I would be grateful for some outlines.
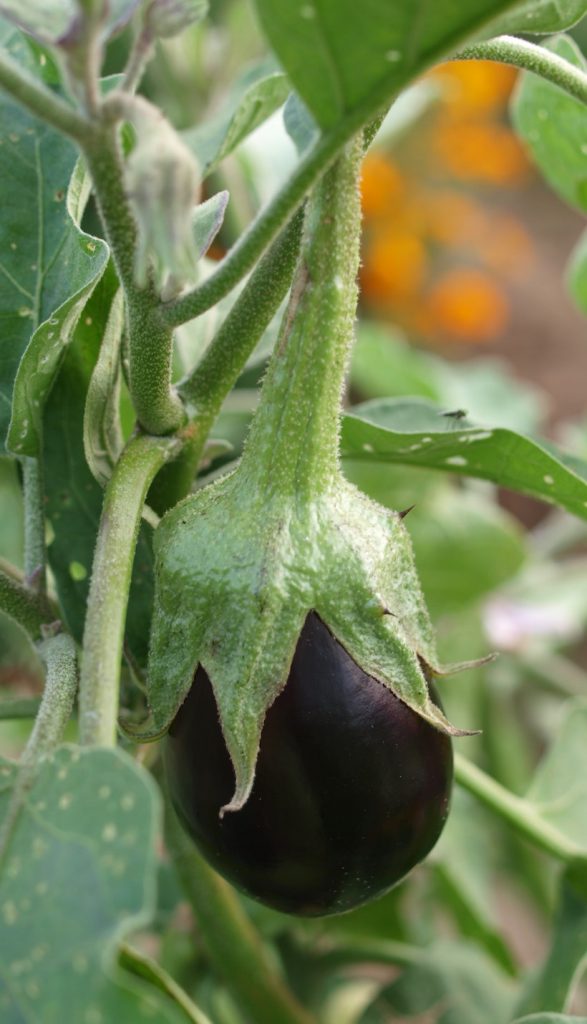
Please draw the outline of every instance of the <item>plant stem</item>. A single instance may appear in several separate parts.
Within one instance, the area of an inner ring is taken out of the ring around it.
[[[513,794],[460,754],[455,754],[455,777],[459,784],[507,821],[520,833],[551,855],[566,863],[571,863],[579,859],[586,859],[585,851],[542,817],[530,802]]]
[[[0,569],[0,610],[12,618],[35,640],[41,636],[41,627],[54,621],[57,617],[57,613],[44,594],[37,594],[29,588],[17,582]]]
[[[193,372],[178,385],[179,394],[196,408],[198,423],[202,425],[202,444],[209,428],[216,418],[224,399],[235,383],[252,351],[275,314],[288,291],[298,256],[303,218],[300,211],[273,244],[260,262],[222,324],[204,356]]]
[[[46,557],[43,476],[40,459],[31,457],[23,457],[21,461],[23,476],[24,506],[24,562],[25,576],[27,583],[35,592],[43,594],[46,592]]]
[[[511,36],[504,35],[485,42],[480,42],[467,47],[450,58],[457,60],[488,60],[508,64],[536,74],[557,86],[581,102],[587,105],[587,74],[557,54],[539,45]]]
[[[181,440],[160,438],[141,435],[131,440],[119,459],[106,490],[94,558],[86,618],[80,690],[80,736],[82,743],[109,746],[115,745],[118,708],[120,672],[126,614],[134,555],[145,497],[152,480],[159,469],[181,446]]]
[[[340,401],[352,340],[356,309],[361,215],[359,177],[363,151],[360,134],[344,151],[319,182],[308,201],[300,259],[288,306],[241,462],[241,471],[257,483],[258,493],[268,495],[276,488],[282,494],[290,490],[298,495],[328,488],[338,472]]]
[[[107,123],[97,128],[91,142],[84,147],[84,152],[95,190],[98,207],[126,299],[129,361],[129,385],[137,417],[144,430],[153,434],[167,434],[178,428],[185,419],[182,403],[171,387],[173,329],[164,323],[159,314],[160,300],[151,284],[142,290],[135,282],[135,256],[137,244],[137,228],[126,196],[116,125]]]
[[[0,88],[4,90],[32,114],[81,144],[90,136],[90,124],[83,116],[29,74],[7,55],[3,50],[0,54]]]
[[[297,1002],[277,975],[259,936],[240,906],[232,889],[203,859],[183,831],[173,811],[166,807],[166,843],[175,865],[186,896],[194,910],[204,943],[213,966],[223,977],[244,1010],[256,1024],[311,1024],[312,1018]]]
[[[201,314],[214,305],[230,291],[254,265],[261,254],[291,217],[320,176],[334,159],[348,137],[348,131],[337,130],[321,137],[305,158],[300,163],[293,175],[231,249],[214,273],[201,284],[179,298],[163,307],[162,316],[169,325],[178,326]]]
[[[47,668],[45,687],[36,719],[20,761],[19,770],[15,784],[0,832],[0,862],[4,856],[27,792],[34,780],[39,762],[53,751],[59,742],[73,710],[77,688],[77,660],[75,644],[72,638],[66,634],[59,634],[45,641],[40,650]]]

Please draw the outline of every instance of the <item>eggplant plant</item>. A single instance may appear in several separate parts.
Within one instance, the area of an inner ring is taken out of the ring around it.
[[[507,419],[513,400],[489,423],[448,407],[431,362],[420,356],[424,392],[406,391],[390,379],[389,396],[351,405],[359,381],[352,345],[373,379],[383,379],[394,341],[386,337],[384,358],[358,316],[362,161],[423,73],[446,60],[502,62],[521,72],[511,110],[516,130],[552,188],[583,215],[587,210],[587,66],[571,30],[587,12],[586,0],[471,0],[466,4],[374,0],[363,9],[351,3],[207,0],[0,0],[0,177],[3,187],[0,275],[0,489],[6,526],[0,529],[0,638],[15,665],[0,702],[4,756],[0,765],[0,1004],[1,1021],[198,1024],[370,1024],[413,1019],[453,1024],[566,1024],[587,1008],[580,981],[587,956],[586,676],[549,629],[537,656],[493,656],[488,608],[516,611],[540,592],[565,594],[584,569],[580,551],[587,511],[587,461]],[[242,146],[268,119],[280,119],[298,154],[264,206],[257,201],[263,176]],[[558,505],[540,534],[528,541],[496,502],[500,486]],[[496,907],[516,882],[520,911],[543,938],[535,963],[514,947]],[[551,712],[538,763],[536,725],[517,719],[515,694],[527,694],[529,677]],[[577,306],[587,312],[587,249],[583,240],[570,258],[568,282]],[[400,345],[397,366],[418,357]]]

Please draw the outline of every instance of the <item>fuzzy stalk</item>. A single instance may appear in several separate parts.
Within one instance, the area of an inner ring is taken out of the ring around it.
[[[127,607],[134,556],[142,512],[148,488],[157,472],[181,445],[180,441],[140,435],[131,440],[117,463],[106,490],[94,558],[85,625],[80,692],[80,739],[84,745],[114,746],[116,739],[121,661]]]
[[[57,617],[57,610],[53,608],[47,598],[42,594],[38,594],[12,578],[0,568],[0,610],[16,621],[29,635],[34,640],[40,639],[42,626],[53,622]]]
[[[358,182],[363,151],[362,138],[359,134],[347,147],[316,187],[308,203],[300,259],[289,303],[242,461],[242,470],[256,479],[261,492],[308,494],[317,488],[327,489],[338,472],[340,403],[352,341],[358,291],[356,280],[359,263],[361,212]]]
[[[21,460],[23,476],[24,506],[24,564],[26,581],[35,592],[46,593],[46,556],[43,479],[42,465],[39,458],[25,457]]]
[[[508,35],[470,45],[450,59],[465,60],[488,60],[507,64],[533,73],[555,85],[582,103],[587,104],[587,74],[582,70],[563,58],[542,46]]]
[[[106,236],[125,295],[127,315],[130,390],[138,420],[146,432],[159,435],[170,433],[178,428],[185,418],[182,404],[171,386],[173,342],[173,329],[164,323],[159,314],[160,300],[152,285],[140,289],[135,282],[135,258],[137,243],[137,229],[125,190],[122,163],[115,124],[102,124],[84,150]]]

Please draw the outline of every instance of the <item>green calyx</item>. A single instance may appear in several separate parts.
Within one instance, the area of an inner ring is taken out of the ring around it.
[[[433,633],[417,577],[410,541],[400,516],[370,501],[342,477],[338,459],[338,429],[341,392],[352,338],[359,250],[360,204],[357,184],[362,150],[359,138],[328,172],[309,202],[300,264],[260,404],[242,460],[234,472],[182,502],[165,516],[155,534],[156,592],[149,669],[149,694],[154,734],[166,731],[190,688],[198,663],[205,669],[214,690],[225,740],[235,769],[235,793],[224,811],[242,808],[251,790],[265,714],[286,682],[300,633],[308,613],[315,611],[354,660],[436,728],[458,734],[430,698],[424,671],[439,672]]]

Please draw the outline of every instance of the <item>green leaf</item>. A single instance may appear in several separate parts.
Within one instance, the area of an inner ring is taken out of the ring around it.
[[[359,324],[351,362],[351,384],[365,398],[420,396],[434,400],[450,409],[465,406],[473,421],[524,431],[537,429],[545,411],[545,398],[535,387],[512,377],[511,370],[504,361],[487,357],[459,363],[450,363],[431,353],[415,349],[398,331],[369,323]]]
[[[103,335],[98,357],[89,382],[84,414],[83,439],[86,461],[96,481],[104,488],[111,475],[112,469],[122,448],[122,435],[120,423],[120,350],[122,334],[124,327],[124,297],[121,289],[114,296]]]
[[[549,34],[563,31],[571,27],[583,18],[587,11],[587,0],[567,0],[563,3],[558,0],[525,0],[510,12],[501,16],[491,23],[486,33],[487,37],[503,34]]]
[[[422,1021],[422,1016],[433,1007],[437,1010],[434,1019],[438,1024],[501,1024],[510,1017],[512,1002],[512,993],[508,981],[495,964],[474,947],[449,941],[444,941],[423,950],[414,958],[415,962],[404,970],[398,979],[384,989],[360,1019],[360,1024],[386,1024],[397,1015],[406,1020],[416,1017]]]
[[[65,45],[76,38],[77,25],[79,20],[79,5],[76,0],[27,0],[26,6],[17,0],[0,0],[0,13],[14,24],[45,43]],[[109,0],[107,17],[103,27],[102,36],[106,37],[122,27],[131,17],[140,0]]]
[[[542,817],[568,837],[587,853],[587,745],[585,741],[587,734],[587,701],[576,700],[569,703],[555,741],[540,764],[526,798],[534,803]]]
[[[42,408],[78,316],[107,261],[107,245],[78,229],[88,192],[79,170],[68,186],[76,160],[76,152],[69,142],[5,97],[0,99],[0,120],[3,130],[3,144],[0,148],[0,182],[3,194],[11,198],[0,228],[0,307],[3,319],[3,335],[0,351],[0,452],[5,444],[16,454],[37,455],[40,446],[39,431]],[[6,46],[29,69],[34,62],[19,33],[14,29],[3,33]]]
[[[119,952],[119,963],[127,971],[149,982],[174,1000],[185,1016],[193,1024],[212,1024],[208,1019],[198,1008],[167,972],[156,961],[129,945],[124,943]]]
[[[44,428],[44,448],[46,511],[54,536],[48,548],[49,563],[55,577],[59,599],[68,627],[78,641],[82,640],[91,569],[104,492],[93,476],[86,461],[83,440],[83,429],[87,391],[100,349],[107,314],[118,286],[113,269],[110,265],[93,294],[81,317],[45,409]],[[152,597],[152,560],[149,528],[142,526],[136,554],[127,620],[127,640],[138,663],[143,664],[146,657]]]
[[[558,504],[581,518],[587,518],[587,465],[582,460],[562,453],[547,442],[539,442],[511,430],[475,428],[459,415],[454,416],[423,400],[383,400],[364,403],[343,418],[341,449],[343,457],[375,462],[387,462],[425,467],[488,480],[505,487],[530,494],[547,502]]]
[[[222,225],[229,198],[229,191],[221,191],[196,207],[194,211],[193,222],[193,228],[195,240],[195,246],[199,257],[203,256],[207,251]]]
[[[524,73],[514,96],[512,107],[513,122],[518,133],[528,146],[534,159],[545,178],[556,192],[569,203],[587,213],[587,122],[584,105],[554,85],[531,73]],[[546,43],[546,48],[584,71],[587,71],[587,62],[575,42],[570,37],[560,36]]]
[[[546,1009],[563,1012],[568,1009],[576,986],[580,980],[586,966],[587,940],[587,889],[585,867],[583,867],[582,878],[576,879],[574,869],[568,869],[562,880],[560,902],[554,926],[549,953],[537,976],[532,979],[517,1009],[518,1014],[535,1012]]]
[[[571,295],[579,309],[587,315],[587,231],[585,231],[573,251],[566,271],[567,283]]]
[[[294,143],[299,155],[305,152],[316,140],[319,134],[318,127],[310,112],[297,93],[293,92],[289,95],[284,107],[283,116],[285,129]]]
[[[278,71],[260,78],[265,66],[257,66],[247,73],[235,84],[225,105],[214,119],[195,128],[182,133],[182,138],[198,159],[203,176],[207,176],[253,131],[286,101],[290,89],[286,76]]]
[[[427,67],[455,48],[489,20],[513,6],[511,0],[469,0],[465,5],[443,0],[432,3],[427,0],[399,0],[391,5],[388,0],[367,0],[366,5],[349,0],[306,0],[287,4],[281,0],[255,0],[262,26],[274,50],[296,89],[322,129],[333,128],[352,115],[359,115],[365,124],[384,104]]]
[[[118,970],[114,961],[115,946],[125,934],[147,924],[155,911],[156,854],[155,847],[160,815],[157,792],[149,775],[120,750],[61,748],[43,764],[14,828],[0,884],[0,956],[4,985],[0,990],[1,1015],[5,1024],[60,1024],[63,1020],[101,1024],[118,1020],[135,1024],[154,1017],[163,1024],[179,1024],[185,1020],[160,993]],[[18,768],[5,761],[0,769],[1,781],[0,802],[6,807]]]

